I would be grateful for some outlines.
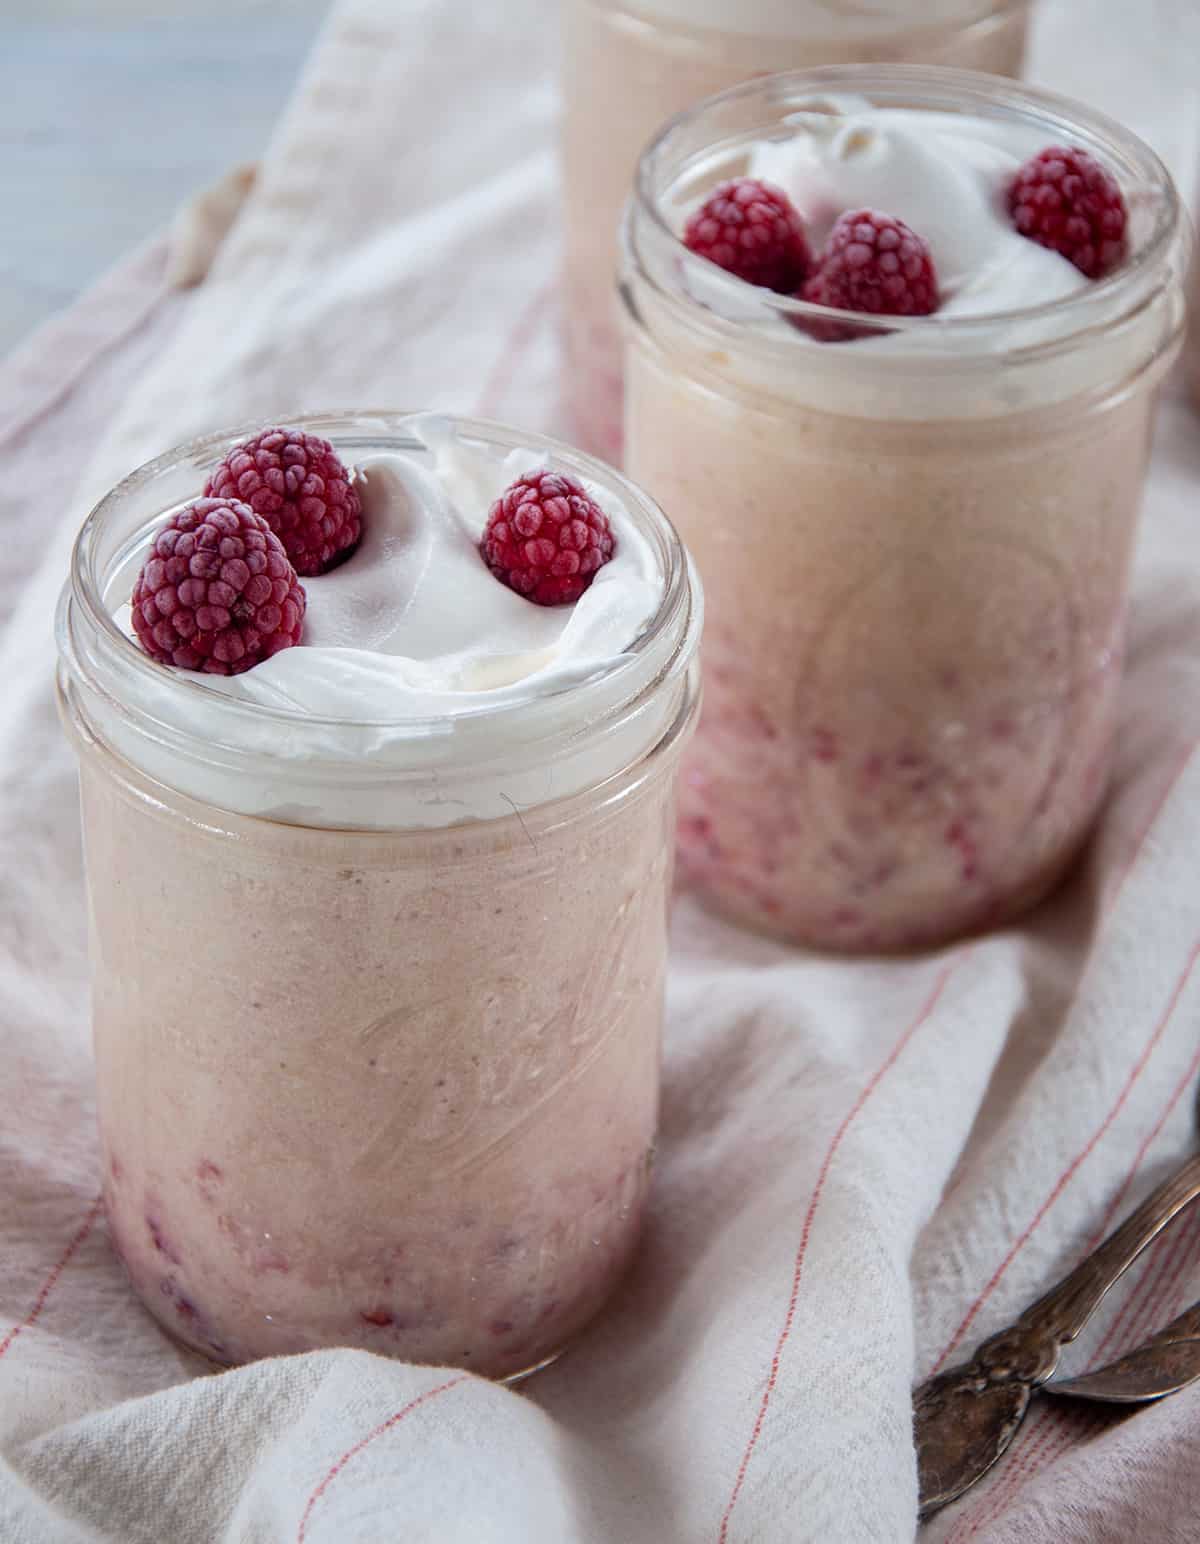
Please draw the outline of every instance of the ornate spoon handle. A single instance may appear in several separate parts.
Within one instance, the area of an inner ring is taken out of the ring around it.
[[[1197,1154],[1165,1182],[1080,1265],[1025,1312],[1016,1323],[983,1343],[971,1359],[927,1381],[913,1396],[921,1514],[925,1518],[969,1489],[1005,1452],[1019,1428],[1035,1390],[1051,1379],[1064,1346],[1077,1336],[1110,1288],[1142,1251],[1181,1210],[1200,1194],[1200,1158]],[[1177,1341],[1172,1356],[1191,1355],[1192,1346]],[[1178,1373],[1173,1364],[1162,1376],[1169,1377]]]
[[[1063,1346],[1076,1338],[1112,1286],[1163,1228],[1200,1193],[1200,1155],[1195,1156],[1156,1189],[1106,1240],[1073,1271],[1033,1305],[1011,1327],[986,1341],[973,1359],[994,1378],[1015,1375],[1037,1388],[1051,1377]]]

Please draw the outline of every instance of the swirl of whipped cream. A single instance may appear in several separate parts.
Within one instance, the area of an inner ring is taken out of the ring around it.
[[[1018,167],[1047,144],[1043,133],[1029,126],[939,112],[873,108],[857,99],[833,97],[824,105],[829,110],[797,112],[789,119],[789,136],[757,143],[749,156],[749,174],[783,189],[803,216],[812,252],[820,252],[840,214],[852,209],[873,208],[901,219],[929,243],[942,299],[937,318],[991,316],[1062,299],[1085,290],[1090,282],[1065,257],[1022,236],[1013,225],[1005,205],[1005,192]],[[762,325],[761,293],[705,263],[690,270],[687,285],[695,300],[726,318]],[[870,349],[947,347],[946,335],[933,326],[924,333],[882,334],[857,344]],[[813,341],[773,317],[765,326],[783,336]]]
[[[749,285],[700,258],[685,258],[665,247],[643,221],[630,224],[630,249],[667,294],[675,284],[704,313],[726,324],[721,348],[694,344],[687,319],[639,289],[636,301],[652,326],[687,359],[699,348],[694,369],[719,371],[737,386],[822,410],[891,420],[978,417],[1044,406],[1126,379],[1171,353],[1181,321],[1177,286],[1136,259],[1170,213],[1170,188],[1152,182],[1133,183],[1109,160],[1129,204],[1130,268],[1099,284],[1083,276],[1069,260],[1018,233],[1007,210],[1006,192],[1019,166],[1055,140],[1055,129],[1021,119],[924,108],[874,107],[860,97],[835,92],[813,97],[783,117],[778,130],[734,150],[727,146],[666,189],[659,207],[671,230],[679,233],[721,175],[749,174],[783,188],[803,216],[814,252],[819,252],[840,213],[868,207],[899,217],[929,243],[943,300],[937,314],[880,326],[850,343],[831,346],[794,322],[779,297]],[[1168,279],[1187,262],[1187,234],[1178,226],[1163,265]]]
[[[752,154],[751,174],[784,188],[804,217],[814,252],[823,246],[837,217],[847,209],[874,208],[901,219],[930,244],[942,298],[939,317],[960,317],[1008,312],[1057,300],[1085,289],[1090,281],[1064,257],[1017,232],[1005,206],[1005,193],[1019,166],[1046,146],[1045,132],[1031,126],[935,112],[872,108],[846,101],[840,113],[797,115],[797,132],[785,141],[761,143]]]
[[[520,474],[547,465],[547,452],[524,448],[502,455],[462,436],[451,420],[423,414],[403,421],[410,449],[361,455],[354,469],[364,506],[364,540],[347,561],[329,573],[304,580],[309,603],[301,642],[236,677],[210,676],[152,664],[137,649],[93,635],[69,594],[59,614],[64,660],[97,734],[155,781],[221,809],[322,828],[429,829],[469,820],[501,818],[596,786],[638,762],[686,716],[695,699],[694,658],[703,610],[697,580],[659,514],[624,504],[617,489],[581,479],[612,522],[615,553],[573,606],[540,607],[504,586],[485,566],[478,545],[492,501]],[[156,519],[104,580],[105,607],[121,632],[132,639],[128,600]]]
[[[593,483],[587,490],[606,513],[614,530],[615,553],[574,606],[539,607],[498,581],[480,559],[479,544],[490,505],[518,476],[545,464],[534,452],[517,450],[495,461],[456,438],[445,424],[431,417],[416,426],[435,458],[431,469],[402,454],[368,455],[354,467],[363,507],[363,540],[349,560],[329,573],[303,581],[309,599],[301,643],[238,675],[197,677],[209,690],[249,702],[352,723],[458,715],[557,692],[615,665],[647,625],[662,599],[663,581],[653,550],[618,503]]]

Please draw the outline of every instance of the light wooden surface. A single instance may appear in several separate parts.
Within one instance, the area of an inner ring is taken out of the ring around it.
[[[259,154],[290,92],[330,0],[0,0],[0,335],[0,354],[65,305],[116,259],[169,220],[181,200],[237,162]]]

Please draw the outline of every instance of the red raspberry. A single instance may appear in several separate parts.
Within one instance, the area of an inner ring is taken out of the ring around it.
[[[204,490],[205,496],[242,500],[265,519],[281,541],[299,576],[312,576],[324,572],[356,546],[361,532],[361,502],[344,465],[327,440],[298,430],[273,427],[236,448],[211,472]]]
[[[925,240],[896,217],[865,209],[844,213],[837,219],[815,270],[803,288],[803,299],[813,303],[872,315],[903,316],[931,315],[940,305],[937,277],[930,250]]]
[[[801,217],[784,191],[756,179],[740,178],[721,184],[686,224],[684,242],[689,249],[749,283],[787,294],[794,293],[806,275],[811,257]]]
[[[590,585],[597,571],[613,556],[615,544],[608,517],[573,477],[545,469],[518,478],[492,505],[480,544],[483,558],[494,575],[513,590],[542,606],[574,603]]]
[[[306,605],[306,595],[280,541],[261,517],[237,500],[202,498],[171,515],[156,537],[132,592],[132,624],[143,649],[157,661],[185,669],[225,675],[241,673],[274,654],[299,642]]]
[[[1008,190],[1008,206],[1016,229],[1026,237],[1061,254],[1089,278],[1100,279],[1114,270],[1125,258],[1128,215],[1124,198],[1114,177],[1090,153],[1075,147],[1048,147],[1021,167]]]

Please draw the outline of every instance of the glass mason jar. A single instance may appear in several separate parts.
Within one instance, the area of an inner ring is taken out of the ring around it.
[[[852,951],[918,947],[1006,921],[1049,891],[1075,855],[1103,796],[1116,715],[1131,561],[1158,384],[1179,348],[1189,227],[1167,172],[1148,148],[1113,122],[1055,97],[964,72],[897,66],[797,73],[739,87],[677,119],[645,154],[626,224],[623,287],[627,318],[627,467],[674,514],[706,584],[705,710],[681,780],[680,870],[723,911],[772,935]],[[686,251],[676,235],[687,207],[799,109],[817,110],[839,92],[879,105],[964,113],[1090,148],[1131,192],[1131,255],[1117,273],[1061,299],[986,317],[850,318],[742,284]],[[819,342],[809,333],[833,314],[854,321],[854,341]]]
[[[59,615],[61,709],[79,755],[93,963],[95,1051],[107,1211],[113,1240],[144,1303],[171,1335],[219,1364],[339,1344],[511,1378],[547,1361],[598,1310],[632,1255],[647,1189],[655,1132],[676,763],[696,709],[700,596],[681,545],[657,507],[619,476],[555,443],[483,423],[459,422],[456,432],[497,457],[518,445],[544,451],[549,465],[595,480],[620,501],[658,559],[665,582],[660,610],[620,662],[555,694],[449,719],[385,723],[318,719],[235,699],[150,661],[113,621],[163,513],[195,496],[207,471],[256,426],[195,441],[141,468],[107,496],[83,524]],[[402,415],[360,414],[302,420],[349,460],[383,451],[421,452]]]
[[[775,72],[833,64],[894,61],[943,64],[1015,76],[1021,72],[1031,0],[627,0],[565,0],[563,166],[566,239],[565,298],[567,377],[575,437],[589,450],[619,464],[621,456],[621,344],[614,285],[620,217],[641,151],[655,132],[672,115],[739,82]]]

